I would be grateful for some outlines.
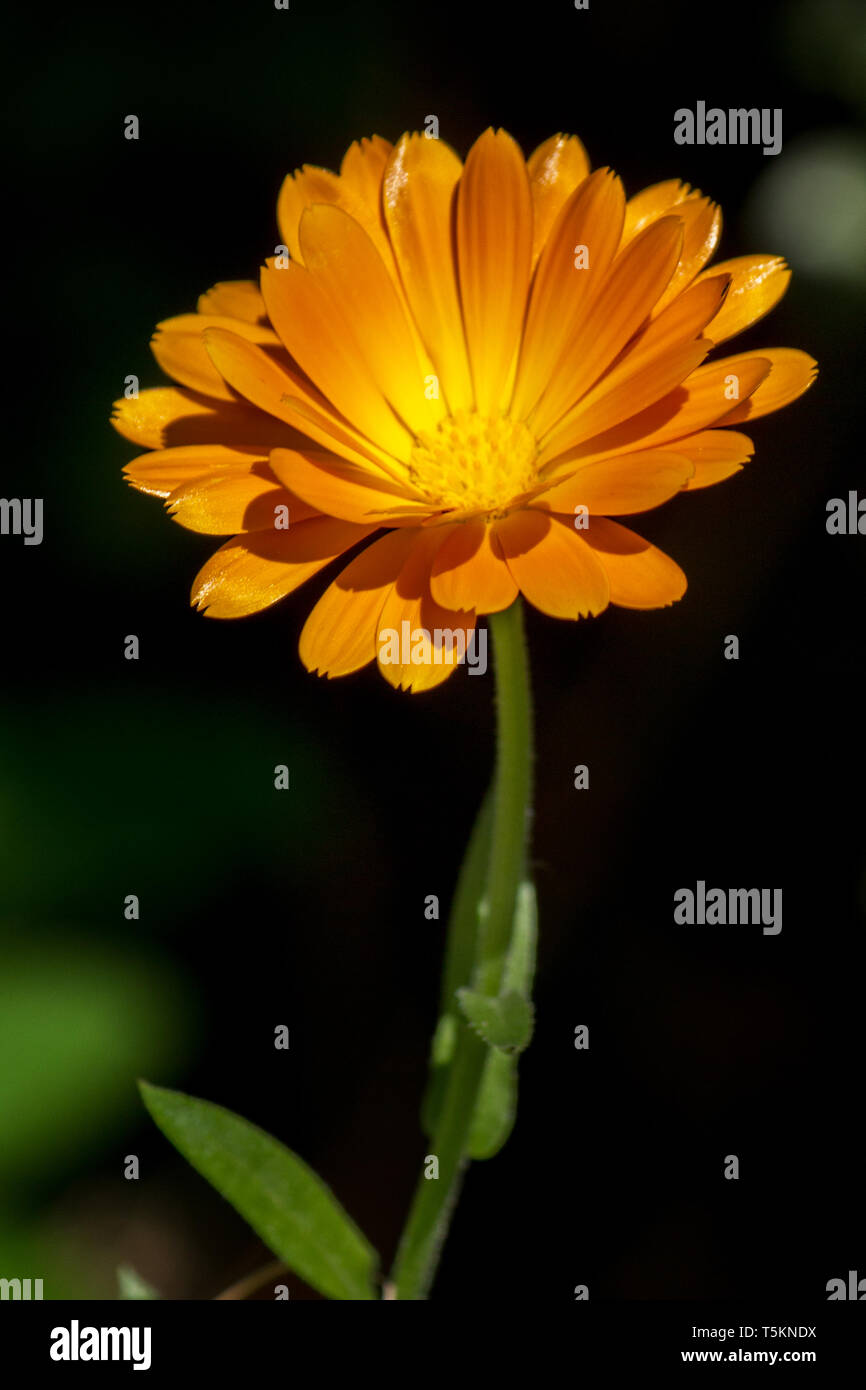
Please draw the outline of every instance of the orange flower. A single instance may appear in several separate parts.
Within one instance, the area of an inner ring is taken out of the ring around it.
[[[627,201],[621,182],[608,168],[593,172],[577,138],[555,135],[526,159],[507,132],[487,130],[464,162],[442,141],[407,134],[393,147],[378,137],[351,145],[338,175],[308,165],[285,180],[277,207],[283,246],[254,282],[221,282],[198,300],[197,312],[161,322],[152,345],[158,364],[177,382],[116,403],[115,427],[148,451],[125,468],[133,487],[163,498],[174,519],[192,530],[231,537],[198,573],[191,599],[212,617],[239,617],[268,607],[350,550],[361,547],[311,610],[299,643],[305,666],[328,676],[345,675],[376,659],[391,685],[416,690],[433,686],[450,674],[460,650],[434,651],[435,633],[471,635],[478,616],[505,609],[521,594],[544,614],[572,619],[600,612],[610,603],[641,609],[668,605],[684,594],[686,577],[672,559],[611,517],[633,514],[733,475],[752,454],[752,442],[734,427],[785,405],[812,384],[816,363],[801,351],[780,348],[704,361],[713,347],[762,318],[783,294],[791,274],[778,256],[741,257],[704,270],[718,243],[721,218],[716,205],[678,180],[654,185]],[[411,661],[384,657],[384,635],[404,631],[427,635]]]

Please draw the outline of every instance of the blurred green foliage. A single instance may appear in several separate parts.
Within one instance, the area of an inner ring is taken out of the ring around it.
[[[102,1162],[106,1151],[121,1143],[124,1129],[137,1121],[136,1095],[129,1079],[143,1071],[183,1067],[195,1032],[195,1009],[171,966],[144,956],[140,949],[108,946],[82,934],[79,929],[30,931],[22,941],[8,940],[19,932],[6,923],[0,937],[0,1110],[3,1122],[0,1149],[0,1267],[5,1274],[44,1278],[46,1297],[81,1296],[87,1292],[92,1274],[48,1235],[38,1215],[32,1223],[29,1209],[42,1191],[82,1164]],[[114,1159],[120,1172],[121,1154],[115,1150]]]
[[[4,913],[0,926],[0,1272],[44,1278],[48,1296],[111,1296],[101,1270],[80,1268],[80,1257],[48,1235],[46,1197],[78,1170],[110,1162],[121,1180],[124,1134],[140,1130],[142,1117],[134,1079],[144,1074],[168,1079],[180,1075],[201,1047],[198,984],[164,957],[159,938],[177,932],[226,895],[238,874],[278,877],[290,858],[296,885],[326,832],[327,810],[315,769],[323,753],[312,738],[228,700],[213,699],[205,708],[184,693],[130,688],[121,693],[107,688],[69,696],[60,719],[54,701],[4,707],[0,724],[0,875]],[[282,800],[272,785],[275,762],[287,762],[302,798]],[[126,920],[123,899],[132,892],[140,898],[141,919]],[[329,791],[339,790],[339,771],[334,769]]]

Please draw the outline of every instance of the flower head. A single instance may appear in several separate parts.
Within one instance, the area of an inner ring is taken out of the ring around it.
[[[125,468],[133,487],[162,498],[175,521],[195,531],[229,537],[196,577],[191,598],[212,617],[237,617],[264,609],[349,552],[354,552],[314,607],[300,637],[300,654],[308,669],[338,677],[376,660],[391,684],[416,691],[437,684],[454,669],[462,643],[437,643],[437,632],[469,638],[479,616],[506,609],[520,593],[544,614],[571,619],[599,613],[610,603],[641,609],[669,605],[684,593],[687,579],[673,560],[613,518],[655,508],[678,493],[714,484],[736,473],[752,454],[752,441],[736,427],[791,402],[812,384],[816,364],[804,353],[783,347],[706,360],[712,349],[767,314],[784,292],[791,274],[779,256],[745,256],[705,269],[720,239],[720,211],[710,200],[673,179],[626,198],[621,181],[606,167],[593,172],[577,138],[555,135],[526,159],[507,132],[487,130],[464,162],[442,141],[407,134],[393,147],[378,137],[351,145],[337,174],[307,165],[285,180],[277,204],[282,245],[255,282],[222,282],[199,298],[197,311],[161,322],[152,345],[158,364],[177,382],[116,403],[114,426],[148,451]],[[383,638],[406,625],[426,637],[396,659]]]

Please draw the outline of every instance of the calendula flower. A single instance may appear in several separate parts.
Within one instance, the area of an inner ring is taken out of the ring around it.
[[[211,617],[232,618],[261,611],[349,552],[355,552],[310,612],[299,643],[307,669],[336,677],[375,661],[392,685],[419,691],[446,678],[480,616],[507,609],[520,593],[544,614],[571,619],[599,613],[610,603],[643,610],[671,604],[685,592],[687,578],[673,560],[614,518],[655,508],[678,493],[712,485],[736,473],[753,453],[752,441],[736,427],[788,404],[811,385],[816,365],[806,353],[781,347],[706,360],[712,349],[761,318],[783,295],[791,274],[779,256],[746,256],[705,268],[717,247],[721,221],[718,206],[676,179],[626,198],[620,179],[606,167],[593,173],[579,139],[556,134],[525,159],[507,132],[487,130],[462,162],[443,142],[412,133],[393,146],[378,137],[352,144],[337,174],[307,165],[285,181],[277,205],[282,244],[254,282],[221,282],[199,299],[196,312],[161,322],[152,345],[158,364],[177,382],[116,403],[115,426],[125,437],[149,449],[125,469],[134,488],[163,498],[174,520],[195,531],[229,537],[195,579],[191,599]],[[422,638],[395,660],[386,636],[406,631]],[[442,651],[439,633],[461,637]]]

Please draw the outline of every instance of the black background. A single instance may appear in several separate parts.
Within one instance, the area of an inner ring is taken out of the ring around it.
[[[393,140],[433,115],[460,154],[488,124],[506,126],[527,152],[557,129],[580,134],[595,165],[612,164],[629,190],[679,176],[720,200],[725,216],[721,256],[787,249],[750,240],[742,211],[770,161],[757,149],[675,146],[672,113],[684,105],[782,107],[786,152],[814,132],[858,133],[858,111],[832,81],[833,40],[813,44],[808,11],[770,4],[590,3],[384,5],[292,3],[288,13],[257,3],[59,7],[14,16],[7,67],[7,384],[3,495],[45,497],[45,543],[34,548],[4,537],[5,758],[30,793],[25,809],[11,811],[9,943],[51,952],[126,947],[171,969],[189,1036],[148,1078],[223,1103],[286,1140],[322,1173],[389,1264],[426,1146],[416,1120],[436,1007],[445,923],[424,920],[427,894],[446,902],[492,762],[492,680],[458,675],[429,696],[396,695],[372,670],[335,683],[309,677],[297,659],[297,635],[325,577],[269,612],[235,623],[209,622],[188,609],[189,583],[217,542],[182,531],[120,480],[134,451],[106,423],[128,372],[161,383],[146,345],[156,321],[190,309],[215,280],[252,277],[275,243],[274,204],[283,175],[306,161],[335,168],[350,140],[376,132]],[[866,1266],[861,1214],[863,896],[863,538],[826,535],[825,502],[861,486],[862,294],[855,283],[797,271],[791,288],[775,313],[731,347],[800,346],[820,360],[819,382],[802,401],[754,425],[755,458],[742,475],[641,518],[637,528],[674,556],[690,578],[685,600],[656,614],[615,610],[575,626],[528,614],[538,732],[534,858],[542,918],[535,1040],[522,1062],[518,1128],[500,1157],[471,1169],[436,1285],[437,1299],[569,1299],[580,1282],[598,1299],[736,1298],[766,1294],[823,1299],[826,1280]],[[116,1260],[129,1260],[171,1298],[208,1298],[267,1258],[238,1218],[176,1156],[137,1106],[134,1067],[115,1116],[95,1116],[85,1143],[55,1152],[20,1198],[26,1222],[60,1221],[81,1263],[64,1290],[103,1290]],[[674,927],[673,892],[702,878],[710,885],[783,888],[784,929]],[[142,921],[126,924],[119,904],[129,891],[142,894]],[[274,793],[272,767],[291,764],[292,792]],[[142,1180],[122,1183],[122,1157],[141,1155]],[[273,1051],[274,1024],[291,1026],[290,1053]],[[125,634],[141,636],[141,661],[122,660]],[[590,791],[573,790],[574,764],[590,765]],[[740,661],[723,660],[725,635],[739,635]],[[139,114],[141,139],[122,138],[126,114]],[[590,1051],[574,1051],[576,1025],[590,1026]],[[729,1153],[740,1156],[740,1181],[722,1178]]]

